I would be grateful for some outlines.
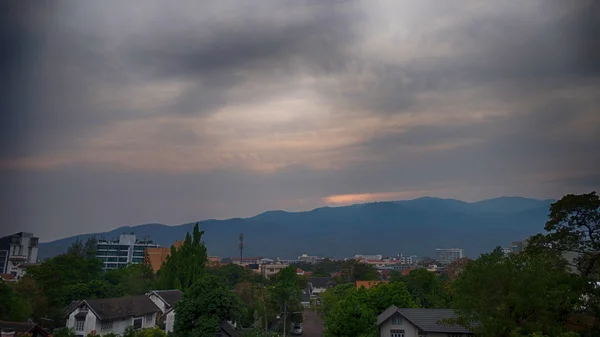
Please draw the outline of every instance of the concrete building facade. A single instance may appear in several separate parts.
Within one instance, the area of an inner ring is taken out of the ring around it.
[[[103,270],[110,270],[124,267],[131,263],[136,264],[145,262],[146,252],[146,248],[156,248],[161,247],[150,240],[137,240],[136,235],[132,233],[133,234],[121,234],[118,240],[110,241],[102,239],[97,241],[96,253],[96,257],[104,263]]]
[[[443,265],[446,265],[451,263],[459,259],[464,257],[464,249],[458,248],[437,248],[436,251],[436,260]]]
[[[26,270],[23,266],[34,264],[37,262],[39,238],[34,236],[32,233],[22,232],[0,238],[0,274],[9,274],[18,279],[24,275]]]

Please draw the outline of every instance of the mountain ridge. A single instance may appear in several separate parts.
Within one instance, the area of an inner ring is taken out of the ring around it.
[[[400,253],[432,256],[437,246],[458,246],[466,249],[467,255],[474,256],[492,249],[497,245],[506,245],[542,231],[552,199],[543,200],[519,197],[502,197],[473,202],[432,197],[424,197],[419,199],[374,202],[341,206],[323,206],[308,211],[292,212],[281,210],[266,211],[248,218],[234,218],[222,220],[210,219],[197,221],[205,232],[205,241],[210,254],[224,257],[237,255],[237,237],[240,232],[245,234],[245,256],[255,255],[292,258],[304,253],[334,257],[352,256],[365,251],[376,251],[390,255]],[[47,258],[65,252],[68,246],[77,239],[84,240],[92,236],[112,239],[124,232],[133,232],[139,237],[150,237],[162,246],[169,246],[176,240],[182,240],[196,222],[191,222],[173,226],[155,223],[119,227],[110,231],[78,235],[40,244],[40,258]]]

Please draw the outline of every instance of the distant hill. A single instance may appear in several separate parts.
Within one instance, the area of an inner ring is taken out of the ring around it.
[[[542,231],[552,200],[541,200],[516,197],[503,197],[470,203],[457,200],[427,197],[411,200],[370,203],[339,207],[324,207],[302,212],[269,211],[250,218],[237,218],[225,220],[200,220],[200,228],[205,231],[204,239],[210,254],[225,257],[238,255],[237,242],[239,233],[244,233],[245,240],[244,255],[289,258],[294,258],[303,253],[334,257],[348,257],[357,254],[375,254],[394,255],[398,253],[435,256],[435,248],[446,247],[465,248],[467,256],[474,257],[499,245],[507,246],[512,242]],[[40,244],[39,256],[43,258],[55,256],[66,251],[67,247],[78,238],[84,240],[91,236],[110,238],[117,238],[119,234],[133,232],[139,237],[149,237],[164,246],[169,246],[176,240],[181,240],[193,228],[194,222],[177,226],[168,226],[160,224],[148,224],[131,227],[121,227],[112,231],[75,236]]]

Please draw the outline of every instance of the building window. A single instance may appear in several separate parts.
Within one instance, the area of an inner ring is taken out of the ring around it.
[[[142,323],[143,319],[141,318],[137,318],[133,320],[133,328],[137,330],[137,329],[141,329],[142,327]]]
[[[145,321],[150,323],[154,323],[154,314],[147,314],[145,317]]]
[[[399,315],[394,315],[392,318],[392,325],[402,325],[402,317]]]
[[[390,330],[390,337],[405,337],[405,333],[404,330],[403,330],[394,329]]]
[[[101,324],[101,331],[111,330],[113,327],[113,322],[111,321],[102,321]]]
[[[83,319],[77,319],[75,323],[75,330],[78,331],[82,331],[84,330],[84,326],[85,320]]]

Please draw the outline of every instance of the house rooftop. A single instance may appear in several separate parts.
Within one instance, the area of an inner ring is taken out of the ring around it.
[[[411,323],[421,330],[427,333],[473,333],[468,329],[461,326],[444,324],[439,321],[455,317],[454,311],[451,309],[437,309],[415,308],[399,308],[393,305],[380,314],[377,320],[378,326],[390,318],[393,314],[398,313]]]
[[[356,289],[361,289],[359,288],[364,287],[367,289],[378,285],[383,282],[383,283],[387,283],[387,281],[355,281]]]
[[[150,293],[154,293],[166,303],[167,305],[172,306],[178,301],[179,301],[181,297],[184,294],[179,290],[156,290],[158,291],[153,291]]]
[[[328,286],[331,280],[331,277],[309,277],[307,281],[313,285],[313,287],[315,287],[324,288]]]
[[[140,295],[138,296],[128,296],[116,298],[96,299],[81,301],[76,307],[69,311],[69,314],[83,303],[87,303],[90,309],[102,320],[108,320],[128,317],[133,316],[140,316],[161,311],[146,295]]]

